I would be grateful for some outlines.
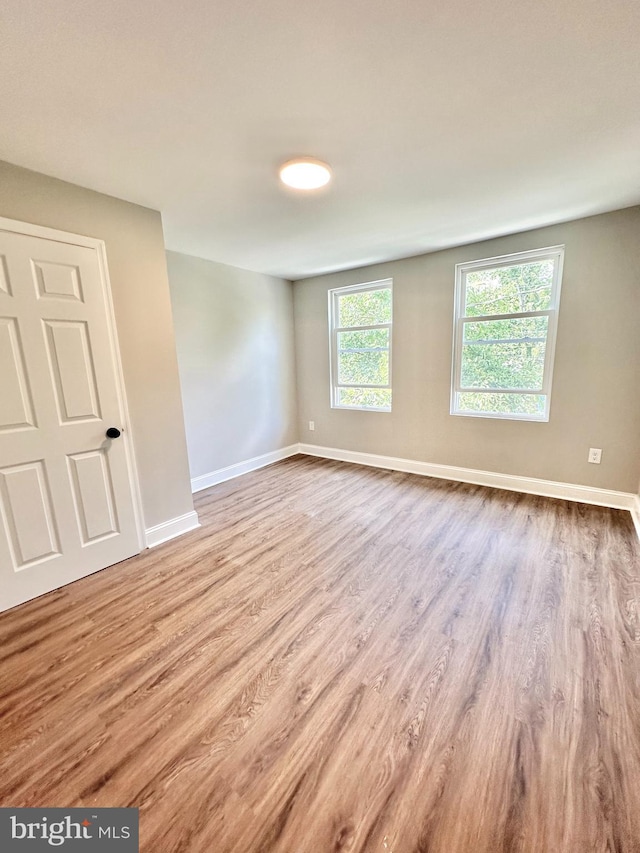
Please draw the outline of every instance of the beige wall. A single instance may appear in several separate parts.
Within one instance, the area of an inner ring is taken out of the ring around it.
[[[640,462],[640,207],[625,210],[440,252],[294,283],[300,441],[319,445],[631,492],[637,491]],[[449,414],[455,263],[565,243],[566,249],[550,418],[549,424],[453,416]],[[329,404],[329,364],[327,322],[327,289],[384,278],[394,277],[393,413],[332,410]],[[586,462],[589,447],[603,448],[602,464],[592,465]],[[315,420],[316,432],[308,431],[308,420]]]
[[[192,478],[298,442],[295,391],[292,284],[288,281],[169,251],[167,257]]]
[[[161,218],[157,212],[33,172],[0,162],[0,216],[102,239],[105,243],[142,497],[145,526],[151,527],[193,510],[189,479],[185,439]]]

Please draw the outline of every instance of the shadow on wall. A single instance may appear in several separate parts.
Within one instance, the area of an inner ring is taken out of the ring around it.
[[[201,476],[286,446],[297,440],[293,332],[293,306],[292,285],[287,281],[168,251],[168,263],[191,473],[192,477]]]
[[[228,424],[222,423],[230,447],[232,444],[239,461],[263,454],[265,445],[274,450],[281,446],[279,442],[287,427],[286,389],[280,379],[281,367],[287,356],[283,342],[274,329],[274,317],[264,316],[248,298],[239,300],[236,321],[222,332],[222,339],[226,341],[224,358],[220,366],[221,374],[213,392],[217,408],[231,416]]]

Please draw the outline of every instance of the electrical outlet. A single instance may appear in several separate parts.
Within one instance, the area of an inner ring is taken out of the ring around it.
[[[309,429],[310,431],[314,431],[315,429],[315,422],[313,421],[309,421]]]
[[[590,448],[588,456],[588,462],[594,464],[601,464],[602,450],[597,448]]]

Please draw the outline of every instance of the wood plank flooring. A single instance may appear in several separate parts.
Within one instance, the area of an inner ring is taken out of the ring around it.
[[[572,853],[640,851],[640,550],[628,513],[304,457],[296,457],[201,493],[196,500],[203,528],[0,616],[0,806],[139,806],[144,853],[329,853],[336,850],[393,853]]]

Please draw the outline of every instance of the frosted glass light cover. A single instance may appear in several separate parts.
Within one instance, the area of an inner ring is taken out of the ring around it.
[[[329,166],[321,161],[310,158],[299,158],[286,162],[280,169],[280,178],[284,184],[294,189],[307,190],[320,188],[328,183],[331,178],[331,170]]]

